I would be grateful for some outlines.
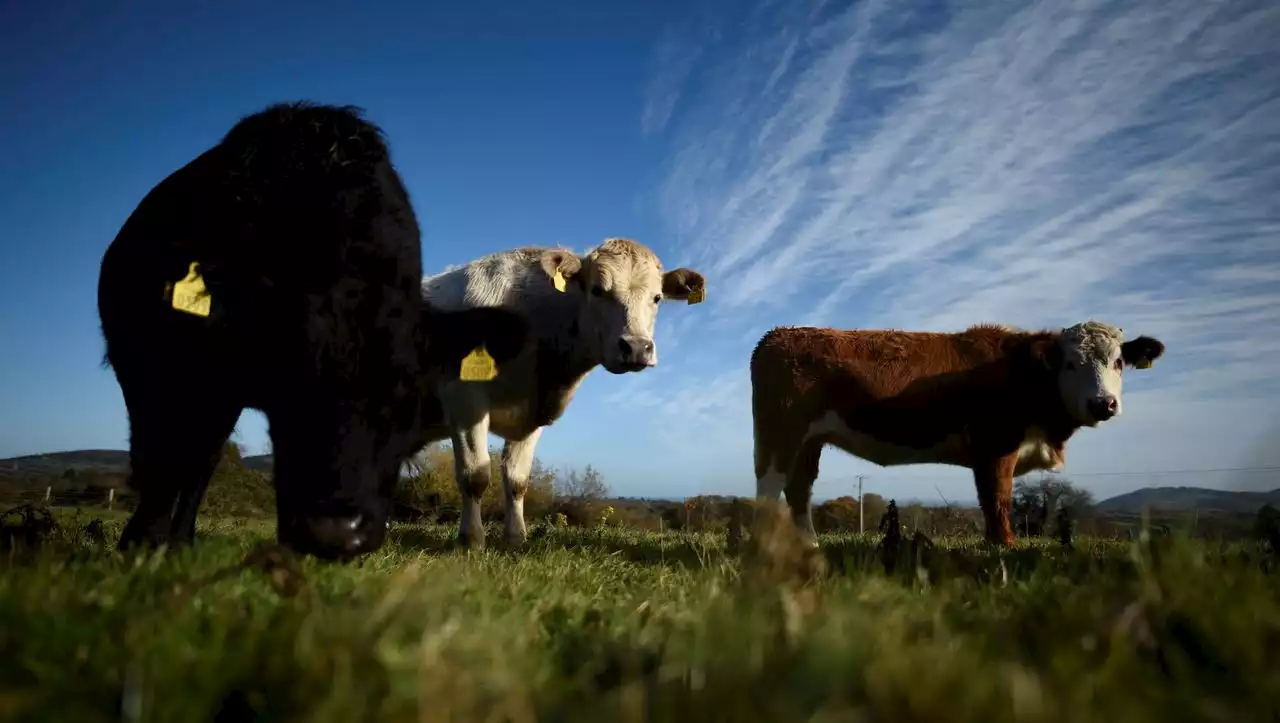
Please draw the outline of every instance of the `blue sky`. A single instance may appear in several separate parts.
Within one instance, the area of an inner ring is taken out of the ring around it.
[[[1129,374],[1123,417],[1072,439],[1065,472],[1102,497],[1154,483],[1246,488],[1280,487],[1277,472],[1152,473],[1280,465],[1280,202],[1280,7],[1265,0],[952,3],[688,0],[684,2],[347,4],[315,3],[128,4],[10,3],[0,10],[0,229],[0,457],[75,448],[124,448],[128,430],[118,386],[100,362],[94,290],[101,253],[148,188],[218,139],[236,119],[273,101],[298,98],[362,105],[385,129],[423,225],[425,267],[431,272],[518,244],[565,244],[581,251],[614,234],[646,241],[670,266],[691,265],[709,276],[707,304],[665,306],[657,322],[661,366],[638,375],[591,374],[566,416],[543,435],[538,455],[550,464],[597,465],[618,494],[657,496],[753,493],[747,356],[761,333],[778,324],[957,329],[981,320],[1058,327],[1093,317],[1163,339],[1169,351],[1151,371]],[[861,472],[868,490],[896,498],[974,500],[965,471],[934,466],[883,470],[829,449],[815,494],[844,494]],[[237,437],[252,453],[265,448],[264,419],[247,411]]]

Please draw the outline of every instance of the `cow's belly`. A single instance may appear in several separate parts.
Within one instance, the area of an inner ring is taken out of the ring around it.
[[[864,460],[886,467],[920,464],[943,464],[967,467],[972,465],[964,435],[960,433],[951,434],[935,444],[915,446],[898,441],[881,439],[868,432],[851,428],[834,412],[829,411],[821,418],[811,423],[806,433],[806,440],[821,438],[826,443]],[[1047,442],[1042,430],[1031,427],[1017,450],[1018,456],[1014,476],[1040,470],[1057,471],[1063,468],[1065,461],[1063,453]]]
[[[513,404],[493,407],[489,411],[489,427],[491,432],[506,440],[518,440],[523,439],[533,432],[537,427],[533,420],[527,403],[522,402]]]
[[[955,433],[933,444],[914,446],[897,441],[883,440],[867,432],[851,428],[834,412],[829,411],[821,418],[812,423],[806,433],[806,440],[820,438],[826,443],[862,459],[884,467],[918,464],[946,464],[964,466],[969,466],[967,450],[963,434]]]

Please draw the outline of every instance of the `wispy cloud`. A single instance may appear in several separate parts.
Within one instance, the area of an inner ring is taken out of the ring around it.
[[[749,349],[764,328],[784,324],[955,329],[991,319],[1030,327],[1062,325],[1093,317],[1163,338],[1170,351],[1158,374],[1135,375],[1134,387],[1165,390],[1190,399],[1271,385],[1280,340],[1280,49],[1280,6],[1265,0],[1172,0],[919,4],[834,1],[814,4],[764,3],[716,40],[680,48],[669,35],[657,55],[696,61],[660,63],[645,113],[649,130],[664,129],[673,147],[658,196],[661,213],[686,262],[707,271],[715,297],[683,330],[704,342],[680,348],[688,395],[718,389],[703,418],[732,418],[749,443],[749,391],[733,397],[722,390],[744,388]]]
[[[701,46],[688,37],[683,37],[674,30],[667,30],[654,53],[654,71],[646,95],[646,99],[640,123],[644,134],[658,133],[665,127],[680,97],[682,85],[690,74],[701,52]]]

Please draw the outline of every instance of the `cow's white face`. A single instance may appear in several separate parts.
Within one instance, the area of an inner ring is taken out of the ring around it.
[[[611,373],[619,374],[644,370],[657,364],[658,354],[654,339],[654,330],[659,306],[663,300],[687,300],[693,290],[704,288],[705,280],[699,272],[683,268],[664,273],[658,259],[650,249],[630,239],[609,239],[582,258],[567,254],[544,261],[543,268],[553,276],[558,271],[582,298],[578,324],[578,343],[587,345],[589,353]]]
[[[1160,357],[1164,349],[1163,344],[1154,338],[1142,336],[1124,343],[1122,329],[1101,322],[1087,321],[1062,330],[1058,343],[1057,367],[1059,391],[1070,415],[1083,426],[1093,427],[1122,413],[1123,370],[1126,365],[1144,368]]]

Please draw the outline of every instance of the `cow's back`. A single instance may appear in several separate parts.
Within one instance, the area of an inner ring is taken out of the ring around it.
[[[265,394],[303,366],[366,381],[377,389],[375,397],[418,374],[416,337],[420,311],[421,252],[417,221],[378,127],[360,117],[358,109],[302,104],[277,105],[240,120],[221,141],[156,185],[140,202],[104,254],[99,281],[99,308],[109,360],[118,370],[121,353],[135,359],[198,357],[229,374],[259,384],[248,396]],[[173,311],[166,290],[184,276],[195,261],[213,302],[206,318]],[[367,343],[380,351],[369,358],[362,354]]]
[[[1000,357],[1000,337],[980,331],[957,334],[887,330],[846,330],[804,327],[780,327],[767,332],[756,346],[751,358],[752,386],[763,391],[775,390],[794,400],[813,391],[818,396],[841,404],[854,405],[888,399],[921,388],[966,374]]]

